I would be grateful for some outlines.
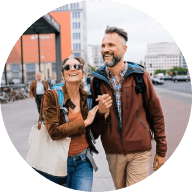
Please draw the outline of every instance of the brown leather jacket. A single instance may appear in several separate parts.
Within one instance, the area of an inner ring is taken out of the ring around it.
[[[35,97],[36,99],[36,92],[37,80],[35,80],[31,83],[30,90],[30,97]],[[44,89],[45,91],[48,90],[48,85],[46,81],[44,80],[42,80],[43,86],[44,84]]]
[[[66,123],[63,113],[60,111],[58,98],[56,90],[49,90],[44,93],[43,102],[43,108],[45,123],[47,129],[50,136],[53,140],[58,140],[75,135],[80,135],[84,133],[86,133],[86,138],[88,143],[91,150],[97,153],[99,153],[98,152],[92,143],[90,137],[90,130],[91,128],[94,138],[96,139],[98,138],[100,133],[107,127],[107,123],[105,119],[104,115],[97,113],[96,114],[95,118],[92,124],[86,127],[85,126],[84,121],[87,117],[88,113],[88,109],[86,99],[89,94],[81,88],[80,89],[80,107],[83,120],[80,122],[75,121]],[[63,88],[64,97],[65,97],[64,105],[68,107],[72,106],[73,104],[70,99],[67,92],[66,86],[65,85],[61,88]]]
[[[117,107],[114,98],[113,94],[114,94],[109,82],[104,68],[98,71],[93,73],[94,78],[100,78],[100,90],[102,94],[109,94],[113,99],[113,103],[110,109],[110,113],[111,123],[101,134],[101,138],[104,149],[106,153],[117,154],[127,154],[129,153],[146,151],[151,149],[151,141],[150,128],[148,123],[146,119],[146,114],[145,110],[143,106],[143,100],[141,94],[136,94],[135,89],[136,84],[133,75],[129,75],[135,70],[130,65],[126,74],[126,78],[122,82],[122,90],[121,94],[122,102],[122,129],[120,130],[118,129],[119,125],[119,121],[117,117]],[[146,87],[146,92],[144,96],[145,101],[150,113],[150,118],[153,123],[154,135],[156,142],[156,154],[162,157],[166,155],[167,148],[167,144],[165,130],[164,118],[162,110],[159,99],[154,89],[152,82],[148,73],[143,71],[138,72],[143,73],[143,77]],[[92,78],[91,85],[91,89],[92,95],[94,95],[93,82]]]

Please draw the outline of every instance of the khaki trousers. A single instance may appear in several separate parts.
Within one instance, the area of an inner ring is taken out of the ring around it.
[[[131,153],[126,155],[122,154],[106,154],[109,166],[109,169],[111,173],[115,187],[118,189],[124,188],[128,186],[132,185],[144,179],[149,175],[149,171],[151,155],[151,151],[144,151],[146,152]]]

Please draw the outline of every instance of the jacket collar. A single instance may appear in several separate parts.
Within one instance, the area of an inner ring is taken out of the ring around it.
[[[64,84],[63,88],[62,86],[64,97],[65,95],[64,104],[65,105],[66,105],[71,108],[73,109],[75,108],[75,104],[71,101],[67,91],[66,84]],[[86,91],[82,89],[84,88],[80,87],[79,89],[80,93],[80,107],[83,107],[84,103],[86,99],[89,95],[90,94]]]
[[[128,68],[125,74],[125,78],[126,77],[133,73],[139,73],[143,74],[144,72],[144,67],[138,64],[131,62],[127,62],[128,64]],[[106,68],[105,70],[106,66],[104,64],[102,67],[96,70],[96,72],[93,72],[93,77],[95,73],[96,74],[103,77],[108,79],[107,73],[106,72]]]

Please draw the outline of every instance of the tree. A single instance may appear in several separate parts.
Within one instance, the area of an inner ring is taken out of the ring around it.
[[[180,75],[186,75],[188,70],[187,68],[178,67],[174,67],[171,69],[167,70],[167,73],[171,75],[177,75],[175,74]]]
[[[96,68],[92,66],[89,64],[88,63],[88,67],[90,67],[92,71],[92,72],[96,71]]]
[[[161,73],[163,73],[165,75],[166,74],[166,70],[164,69],[157,69],[156,71],[155,69],[154,75]]]

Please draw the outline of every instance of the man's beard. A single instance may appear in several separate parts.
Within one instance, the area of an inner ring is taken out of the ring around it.
[[[115,57],[114,54],[110,54],[113,55],[113,59],[109,62],[106,62],[103,56],[104,64],[109,67],[113,67],[118,63],[121,61],[121,56],[119,56]]]

